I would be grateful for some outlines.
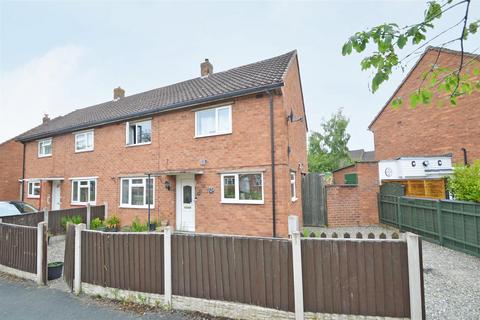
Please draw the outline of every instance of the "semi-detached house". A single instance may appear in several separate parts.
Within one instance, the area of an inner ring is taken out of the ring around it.
[[[145,222],[150,204],[152,218],[166,221],[178,230],[246,235],[283,236],[287,235],[287,217],[291,214],[302,216],[301,197],[301,175],[307,171],[306,139],[307,127],[297,53],[293,51],[276,57],[214,74],[212,64],[207,60],[201,64],[201,76],[187,81],[129,96],[120,88],[114,89],[114,100],[77,110],[51,120],[45,119],[41,125],[16,138],[24,144],[23,199],[39,208],[60,209],[108,202],[109,214],[117,214],[126,226],[137,216]]]

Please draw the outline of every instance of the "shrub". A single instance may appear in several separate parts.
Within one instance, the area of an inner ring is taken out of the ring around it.
[[[69,223],[75,224],[79,224],[83,223],[82,217],[78,215],[74,215],[76,216],[65,216],[61,218],[61,226],[64,228],[66,228],[66,225]]]
[[[135,217],[132,222],[131,232],[143,232],[148,231],[148,227],[146,223],[142,223],[138,217]]]
[[[93,230],[97,230],[103,227],[104,227],[104,223],[101,219],[97,217],[98,218],[93,219],[90,224],[90,229]]]
[[[120,226],[120,218],[116,215],[111,215],[105,222],[106,226],[110,229],[119,228]]]
[[[448,178],[448,190],[453,193],[456,200],[480,202],[480,160],[476,160],[473,165],[469,166],[455,166],[454,169],[453,175]]]

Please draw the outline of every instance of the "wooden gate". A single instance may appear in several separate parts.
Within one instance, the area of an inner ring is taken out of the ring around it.
[[[325,226],[327,222],[326,206],[325,201],[326,197],[324,179],[322,175],[318,173],[309,173],[302,177],[302,200],[303,220],[304,226]]]
[[[64,266],[64,270],[63,275],[65,281],[69,287],[72,292],[73,290],[74,269],[75,259],[75,224],[67,224],[67,230],[65,244]]]

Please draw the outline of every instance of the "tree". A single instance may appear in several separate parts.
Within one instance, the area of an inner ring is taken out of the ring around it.
[[[371,41],[375,44],[377,50],[370,56],[365,57],[361,62],[362,71],[372,69],[374,74],[371,83],[371,90],[374,94],[381,84],[388,80],[394,68],[405,68],[407,59],[443,34],[455,28],[459,29],[459,36],[439,45],[440,49],[435,62],[429,71],[423,74],[421,84],[417,89],[410,93],[408,98],[411,106],[415,107],[419,104],[430,104],[434,92],[449,94],[451,104],[456,106],[458,97],[470,94],[475,91],[480,91],[480,80],[474,80],[479,74],[479,67],[475,66],[467,73],[464,67],[476,61],[480,54],[466,61],[464,53],[464,43],[470,35],[476,34],[480,26],[480,18],[469,23],[469,12],[471,0],[448,0],[444,1],[432,0],[427,3],[423,21],[412,25],[401,27],[395,23],[387,23],[376,26],[367,31],[358,32],[349,38],[342,48],[342,55],[350,55],[354,50],[358,53],[363,52]],[[447,11],[460,6],[464,7],[460,21],[446,29],[440,32],[429,40],[426,39],[426,34],[429,29],[434,29],[436,23]],[[436,65],[439,59],[443,46],[459,41],[461,54],[460,62],[457,68],[443,68]],[[407,54],[401,59],[398,54],[406,45],[409,41],[416,47],[414,51]],[[404,97],[398,96],[392,99],[392,107],[398,107],[402,105]]]
[[[448,187],[449,191],[453,193],[455,199],[459,200],[480,202],[480,160],[478,160],[471,166],[455,166],[453,175],[448,178]]]
[[[322,132],[313,132],[309,138],[308,156],[309,172],[330,172],[339,168],[352,162],[349,156],[347,144],[351,136],[346,131],[349,121],[342,113],[341,109],[332,115],[331,119],[327,121],[323,121],[321,125]]]

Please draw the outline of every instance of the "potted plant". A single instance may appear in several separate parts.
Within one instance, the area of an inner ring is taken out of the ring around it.
[[[120,227],[120,220],[118,216],[114,215],[110,216],[105,222],[106,225],[108,229],[108,231],[114,232],[118,232],[118,231]]]
[[[148,231],[148,227],[147,223],[142,223],[138,217],[135,217],[132,222],[131,231],[134,232],[143,232]]]
[[[105,231],[106,229],[104,222],[99,218],[98,217],[94,219],[90,222],[90,229],[93,230],[101,231]]]
[[[149,231],[155,231],[158,225],[158,221],[156,219],[152,219],[154,220],[151,220],[149,227]]]
[[[56,261],[58,262],[54,262],[48,263],[48,280],[52,280],[60,278],[62,274],[63,265],[64,263],[60,261]]]

